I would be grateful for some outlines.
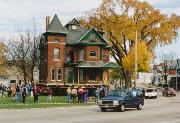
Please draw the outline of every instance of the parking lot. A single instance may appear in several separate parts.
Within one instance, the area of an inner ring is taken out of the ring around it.
[[[134,109],[129,109],[124,112],[115,112],[110,110],[107,112],[101,112],[99,108],[95,105],[89,106],[64,107],[56,108],[28,109],[14,110],[16,109],[8,110],[0,110],[0,122],[3,123],[51,123],[49,122],[56,123],[91,123],[95,122],[100,123],[150,123],[179,123],[180,121],[180,101],[179,94],[180,96],[179,92],[176,97],[162,97],[160,92],[159,94],[160,94],[157,99],[145,99],[145,105],[141,111]]]

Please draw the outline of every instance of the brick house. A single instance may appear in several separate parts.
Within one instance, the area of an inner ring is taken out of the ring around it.
[[[109,68],[117,68],[117,65],[109,61],[110,47],[104,36],[103,32],[98,32],[95,28],[90,29],[86,29],[82,28],[79,22],[75,19],[69,22],[64,26],[61,23],[56,14],[50,23],[50,17],[46,17],[46,32],[41,35],[40,46],[40,54],[39,83],[45,83],[49,85],[102,85],[100,84],[106,85],[108,84],[109,76]]]

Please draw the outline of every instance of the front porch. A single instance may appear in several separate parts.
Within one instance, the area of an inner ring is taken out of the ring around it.
[[[119,67],[117,65],[111,62],[110,63],[98,62],[85,62],[81,63],[75,67],[67,68],[66,73],[66,85],[98,85],[108,85],[109,75],[109,69],[115,68]]]

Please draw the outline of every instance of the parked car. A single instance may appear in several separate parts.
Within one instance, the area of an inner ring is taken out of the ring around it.
[[[157,97],[157,93],[158,95],[157,90],[156,88],[148,88],[145,92],[145,98],[155,98],[156,100]]]
[[[106,97],[102,98],[98,101],[98,105],[100,108],[102,112],[104,112],[108,109],[116,109],[114,110],[124,112],[126,108],[138,108],[136,109],[141,110],[144,104],[144,99],[142,95],[142,92],[139,90],[134,89],[132,90],[115,90],[109,91],[108,95]]]
[[[165,96],[176,96],[176,92],[173,88],[167,87],[168,88],[164,88],[162,92],[162,95]]]

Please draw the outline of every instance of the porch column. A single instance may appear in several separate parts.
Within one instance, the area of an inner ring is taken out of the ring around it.
[[[78,69],[78,88],[79,86],[79,67]]]

